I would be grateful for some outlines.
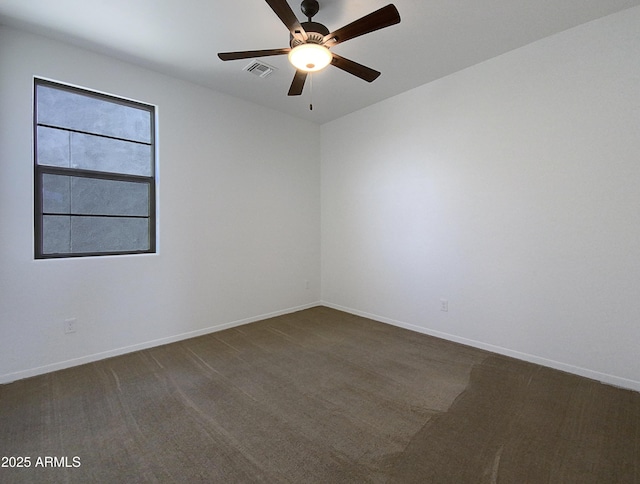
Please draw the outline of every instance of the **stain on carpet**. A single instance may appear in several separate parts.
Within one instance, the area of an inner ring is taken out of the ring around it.
[[[411,440],[407,448],[392,460],[389,483],[536,483],[630,483],[640,484],[640,393],[616,388],[573,375],[500,356],[491,356],[472,370],[469,386],[455,401],[448,411],[432,418]]]

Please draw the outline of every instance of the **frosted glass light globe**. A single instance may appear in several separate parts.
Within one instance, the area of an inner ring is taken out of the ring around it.
[[[294,47],[288,54],[289,61],[299,70],[307,72],[316,72],[326,67],[332,61],[332,55],[328,48],[318,44],[306,43]]]

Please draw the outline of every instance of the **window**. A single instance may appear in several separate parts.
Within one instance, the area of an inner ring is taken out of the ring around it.
[[[147,253],[155,253],[155,172],[154,107],[48,81],[36,79],[34,116],[35,164],[35,258],[48,258]]]

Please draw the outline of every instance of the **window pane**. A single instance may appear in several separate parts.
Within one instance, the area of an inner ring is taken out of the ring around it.
[[[70,181],[69,177],[48,174],[44,174],[42,180],[43,194],[43,213],[56,213],[69,214],[71,207],[71,200]]]
[[[66,167],[70,167],[70,133],[67,131],[39,126],[37,129],[37,160],[38,164],[51,166]]]
[[[71,133],[71,167],[98,171],[147,176],[152,176],[152,154],[150,145],[141,144],[77,133]]]
[[[149,183],[144,183],[58,175],[43,174],[43,212],[48,213],[100,215],[149,216]]]
[[[71,246],[73,253],[102,252],[114,252],[139,251],[149,250],[149,219],[129,218],[89,217],[72,217],[71,224]]]
[[[71,217],[67,216],[43,216],[43,254],[67,254],[71,252],[71,241],[70,237],[71,231]]]
[[[149,187],[147,183],[139,183],[78,177],[71,177],[71,213],[77,214],[147,216],[149,215]]]
[[[120,138],[151,143],[151,113],[146,110],[120,104],[115,102],[64,90],[42,85],[37,85],[37,103],[38,123],[50,125]]]

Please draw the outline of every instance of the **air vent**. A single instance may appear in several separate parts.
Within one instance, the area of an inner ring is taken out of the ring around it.
[[[267,64],[261,62],[255,59],[254,61],[247,65],[243,70],[247,71],[261,78],[264,78],[268,76],[276,70],[276,68]]]

